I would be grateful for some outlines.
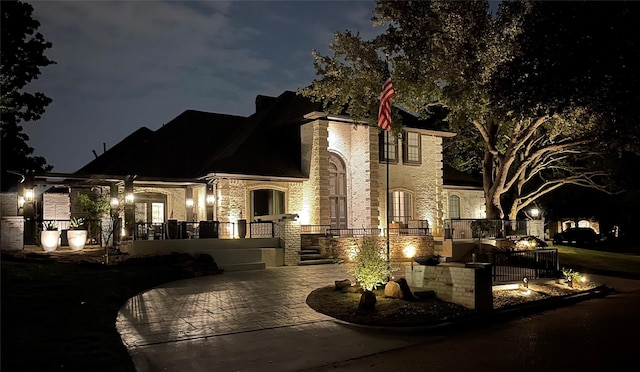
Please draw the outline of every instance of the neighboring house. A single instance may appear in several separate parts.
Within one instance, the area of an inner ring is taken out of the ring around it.
[[[378,128],[354,123],[349,117],[328,115],[320,111],[322,107],[292,92],[286,92],[276,98],[261,96],[256,97],[256,113],[247,118],[188,110],[155,131],[141,128],[76,172],[77,175],[92,175],[96,178],[119,180],[117,192],[120,198],[132,192],[135,206],[135,216],[124,216],[126,225],[133,217],[136,222],[165,222],[169,219],[191,221],[210,220],[234,222],[243,218],[250,220],[262,215],[297,214],[301,225],[330,225],[336,228],[371,228],[384,227],[386,223],[386,155],[389,159],[390,222],[407,224],[421,220],[435,231],[441,231],[447,201],[442,198],[456,196],[466,201],[467,193],[464,189],[443,189],[442,141],[455,133],[433,130],[409,114],[403,113],[404,134],[396,140],[392,135],[387,155],[383,134]]]

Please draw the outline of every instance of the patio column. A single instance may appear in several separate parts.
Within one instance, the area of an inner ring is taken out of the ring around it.
[[[127,176],[125,179],[124,184],[125,204],[124,208],[125,226],[125,231],[127,236],[132,240],[134,236],[135,226],[135,209],[134,192],[134,188],[133,183],[135,176]]]

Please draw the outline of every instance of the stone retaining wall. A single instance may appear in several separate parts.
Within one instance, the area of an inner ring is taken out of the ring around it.
[[[406,278],[409,285],[413,290],[433,290],[437,297],[445,301],[456,303],[471,309],[484,310],[492,309],[493,304],[491,265],[478,263],[475,267],[467,267],[463,264],[442,263],[435,266],[414,265],[406,268]]]
[[[415,257],[429,257],[434,255],[434,244],[433,237],[429,236],[389,236],[390,261],[395,262],[410,262],[411,258],[406,257],[403,251],[405,247],[412,245],[415,249]],[[325,253],[330,257],[347,261],[351,260],[353,250],[362,244],[364,238],[350,237],[342,237],[338,238],[332,237],[319,237],[318,241],[321,251]],[[383,252],[386,252],[386,237],[376,237],[378,245]]]

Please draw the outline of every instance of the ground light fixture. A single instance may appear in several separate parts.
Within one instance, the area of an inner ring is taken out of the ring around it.
[[[413,259],[415,256],[416,252],[416,248],[412,245],[408,245],[403,248],[403,252],[405,256],[411,260],[411,268],[413,272]]]
[[[522,279],[524,287],[527,288],[529,287],[528,283],[528,279],[529,278],[525,277]]]
[[[571,275],[570,274],[567,278],[567,280],[569,287],[573,288],[573,276]]]

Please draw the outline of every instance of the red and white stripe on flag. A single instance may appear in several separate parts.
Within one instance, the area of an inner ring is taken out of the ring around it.
[[[383,81],[382,90],[380,98],[380,103],[378,119],[378,124],[383,130],[387,131],[391,131],[391,104],[390,100],[395,94],[392,83],[389,71],[388,65],[385,61],[385,67],[383,75]]]

